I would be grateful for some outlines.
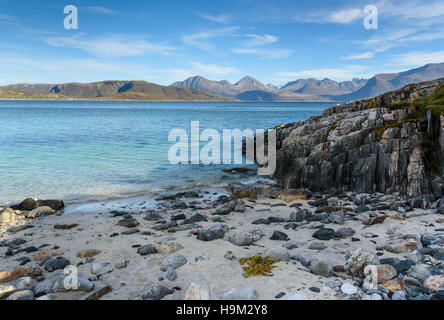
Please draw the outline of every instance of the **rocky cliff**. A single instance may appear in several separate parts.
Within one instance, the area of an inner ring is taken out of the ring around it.
[[[369,193],[376,192],[391,194],[396,192],[411,197],[429,194],[439,197],[443,196],[444,150],[444,78],[437,80],[407,85],[403,88],[377,97],[334,106],[324,111],[322,115],[303,121],[277,127],[277,167],[275,175],[279,183],[285,188],[305,188],[312,191],[325,191],[331,189]]]

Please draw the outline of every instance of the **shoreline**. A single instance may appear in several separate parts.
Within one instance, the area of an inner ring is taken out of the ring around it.
[[[32,288],[26,292],[35,299],[83,299],[109,286],[113,289],[100,299],[136,300],[149,298],[170,300],[190,298],[195,287],[208,294],[211,299],[240,298],[247,294],[250,299],[311,299],[315,300],[382,299],[394,294],[378,291],[368,293],[344,268],[359,248],[385,261],[382,265],[389,270],[387,262],[411,260],[418,266],[432,266],[440,261],[430,261],[429,255],[418,255],[411,247],[406,251],[396,253],[389,249],[376,249],[388,241],[397,241],[398,246],[404,243],[402,236],[421,234],[435,234],[435,240],[444,241],[435,230],[444,227],[444,216],[423,209],[403,207],[404,200],[395,195],[341,193],[312,195],[304,200],[299,191],[292,193],[271,185],[236,186],[224,192],[207,189],[185,189],[181,192],[163,193],[157,200],[156,208],[148,208],[148,200],[144,197],[70,205],[59,211],[31,220],[19,220],[15,226],[30,224],[34,227],[11,233],[2,228],[0,234],[0,283],[4,271],[32,267],[39,269],[39,274],[30,278]],[[270,276],[256,276],[245,278],[238,259],[258,256],[274,256],[278,261]],[[78,290],[67,290],[51,286],[62,276],[67,262],[77,268],[79,275],[87,285]],[[345,233],[344,237],[318,239],[314,236],[317,231],[327,229]],[[179,263],[167,271],[161,269],[167,259],[186,259],[185,265]],[[174,286],[182,289],[161,297],[155,293],[159,285],[167,292]],[[77,255],[84,250],[90,253],[100,251],[92,256],[81,258]],[[368,199],[365,205],[356,205],[357,198]],[[345,293],[344,284],[351,285],[353,293]],[[343,209],[326,214],[326,207]],[[410,245],[419,243],[410,239]],[[17,289],[13,293],[25,291]]]
[[[119,100],[83,99],[78,99],[74,98],[70,99],[22,99],[4,98],[0,98],[0,101],[95,101],[106,102],[104,101],[113,102],[191,102],[214,103],[223,103],[227,102],[234,103],[268,103],[334,103],[332,104],[344,103],[344,101],[255,101],[233,100],[207,100],[209,101],[203,100],[125,100],[127,99]]]

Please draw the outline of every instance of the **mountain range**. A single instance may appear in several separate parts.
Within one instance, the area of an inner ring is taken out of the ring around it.
[[[191,77],[181,82],[175,82],[171,86],[193,88],[210,92],[218,95],[230,97],[240,100],[253,101],[348,101],[376,96],[391,91],[399,89],[405,85],[410,83],[431,80],[444,77],[444,63],[438,64],[428,64],[422,67],[399,73],[381,74],[376,75],[370,79],[354,79],[350,81],[339,82],[326,78],[322,80],[318,80],[313,78],[307,79],[301,79],[287,83],[283,86],[266,85],[255,79],[249,76],[245,77],[235,84],[225,80],[221,81],[215,81],[209,80],[200,76]]]
[[[191,88],[181,87],[163,86],[143,81],[112,81],[107,81],[88,83],[43,84],[17,84],[0,87],[0,98],[19,97],[26,96],[22,93],[40,94],[41,95],[46,94],[53,98],[62,97],[76,99],[122,100],[161,100],[208,101],[231,101],[235,99],[225,96],[219,96],[209,92]]]
[[[112,100],[165,100],[204,101],[275,101],[279,102],[306,101],[316,101],[335,102],[356,100],[375,96],[398,89],[410,83],[432,80],[444,77],[444,63],[438,64],[428,64],[422,67],[398,73],[378,74],[369,79],[353,79],[349,81],[338,82],[327,78],[319,80],[313,78],[294,80],[282,86],[263,83],[249,76],[243,78],[234,84],[226,80],[218,81],[212,81],[200,76],[191,77],[182,82],[176,82],[169,86],[164,86],[144,81],[117,81],[117,80],[88,83],[40,84],[16,84],[0,87],[0,98],[15,98],[42,99],[46,97],[53,99],[89,99]]]

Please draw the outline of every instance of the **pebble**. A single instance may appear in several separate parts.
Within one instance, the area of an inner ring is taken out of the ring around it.
[[[145,300],[160,300],[165,297],[165,296],[173,293],[173,291],[167,287],[162,285],[155,285],[145,291],[142,295],[142,299]]]
[[[321,260],[315,260],[311,263],[312,265],[312,272],[313,274],[325,277],[331,277],[333,274],[333,268],[331,264],[325,261]]]
[[[191,283],[190,287],[189,288],[185,294],[185,300],[210,300],[210,293],[208,289],[201,285],[197,283]]]
[[[264,257],[269,257],[275,260],[284,261],[288,261],[290,260],[290,256],[288,251],[286,248],[282,247],[274,247],[276,248],[271,248],[267,250],[263,256]]]
[[[255,288],[249,287],[248,288],[238,289],[234,289],[223,294],[221,298],[223,300],[256,300],[259,298],[259,294],[257,292]]]
[[[288,240],[288,235],[286,233],[279,231],[274,231],[270,239],[271,240],[285,241]]]
[[[332,229],[324,228],[322,228],[318,230],[313,234],[313,237],[318,239],[321,240],[330,240],[336,238],[336,232]]]
[[[163,273],[162,278],[167,279],[171,281],[173,281],[177,279],[177,274],[174,268],[170,267]]]
[[[186,264],[188,260],[187,259],[185,256],[178,254],[172,254],[168,256],[162,261],[161,268],[162,271],[166,271],[169,267],[176,269],[185,264]]]
[[[318,242],[314,242],[309,245],[308,249],[315,250],[323,250],[327,248],[328,248],[325,244]]]
[[[343,283],[341,287],[341,291],[345,294],[349,295],[353,295],[357,293],[358,289],[353,285],[349,283]]]
[[[151,244],[147,245],[145,245],[138,248],[137,253],[141,255],[142,256],[146,256],[148,255],[157,253],[157,250],[155,246]]]

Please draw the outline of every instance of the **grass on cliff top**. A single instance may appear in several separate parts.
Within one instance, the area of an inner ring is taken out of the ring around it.
[[[414,121],[426,121],[426,114],[429,109],[432,110],[434,115],[444,115],[444,86],[442,86],[437,89],[433,95],[427,98],[418,99],[412,102],[400,102],[394,103],[388,108],[391,110],[402,109],[407,108],[411,111],[408,116],[405,122]]]
[[[271,272],[276,266],[273,265],[279,261],[273,259],[269,257],[262,258],[261,256],[254,256],[250,258],[240,258],[239,263],[243,268],[244,271],[243,276],[246,278],[253,276],[269,276]]]
[[[432,110],[434,115],[444,115],[444,85],[436,90],[434,94],[427,98],[423,98],[417,99],[412,102],[398,102],[391,104],[388,108],[389,112],[393,111],[391,110],[407,109],[410,111],[405,120],[397,122],[391,122],[387,123],[384,127],[378,128],[373,128],[371,131],[376,133],[376,140],[379,141],[382,139],[382,134],[388,129],[402,126],[402,124],[410,122],[424,122],[428,120],[426,115],[428,110]]]

